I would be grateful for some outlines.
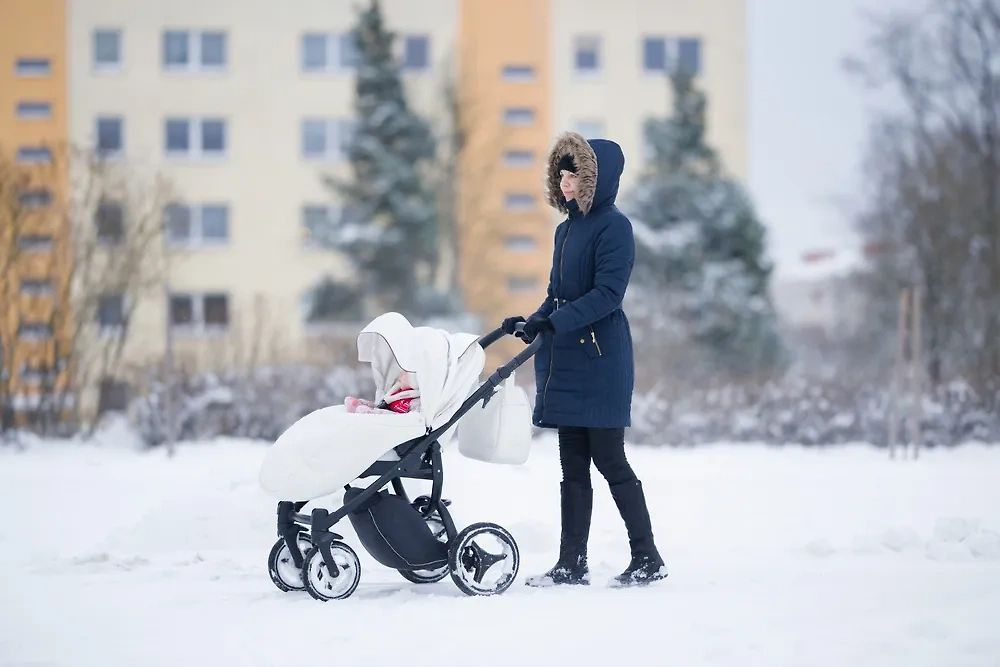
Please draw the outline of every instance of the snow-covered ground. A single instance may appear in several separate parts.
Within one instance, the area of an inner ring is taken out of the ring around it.
[[[255,485],[263,445],[230,441],[185,445],[176,457],[95,446],[36,445],[23,454],[0,449],[0,665],[97,667],[320,664],[429,666],[644,665],[995,667],[1000,664],[1000,449],[974,446],[928,453],[919,461],[889,462],[883,450],[855,447],[810,450],[721,445],[690,450],[633,450],[630,455],[647,491],[659,544],[670,566],[670,578],[650,589],[530,589],[522,585],[524,575],[550,566],[558,541],[558,464],[552,440],[540,440],[524,468],[489,466],[447,454],[445,488],[460,526],[479,520],[499,522],[516,536],[523,556],[520,581],[500,598],[466,598],[449,579],[429,586],[414,585],[369,560],[345,521],[341,528],[363,558],[362,584],[351,599],[323,604],[301,594],[280,593],[269,581],[265,565],[274,536],[274,505]],[[596,506],[590,553],[598,583],[617,573],[628,561],[626,536],[606,487],[595,472]]]

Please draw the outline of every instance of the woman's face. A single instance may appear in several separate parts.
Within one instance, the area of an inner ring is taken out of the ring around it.
[[[560,188],[567,202],[575,199],[577,178],[577,175],[567,170],[561,170],[561,175]]]

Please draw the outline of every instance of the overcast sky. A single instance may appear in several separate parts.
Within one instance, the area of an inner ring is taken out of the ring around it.
[[[868,29],[862,13],[912,4],[906,0],[748,0],[750,97],[750,187],[760,212],[771,231],[771,254],[778,263],[777,276],[794,272],[803,250],[824,248],[853,249],[858,245],[837,201],[854,190],[866,135],[866,123],[873,98],[842,70],[841,58],[863,49]]]

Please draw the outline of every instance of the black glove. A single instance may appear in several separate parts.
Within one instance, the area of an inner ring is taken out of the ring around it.
[[[530,345],[538,334],[545,331],[553,331],[554,329],[548,317],[547,316],[535,314],[528,318],[523,328],[522,335],[523,340]]]
[[[514,317],[509,317],[503,320],[501,327],[505,334],[510,335],[514,335],[515,331],[515,326],[517,323],[526,322],[525,318],[520,316],[512,316]]]

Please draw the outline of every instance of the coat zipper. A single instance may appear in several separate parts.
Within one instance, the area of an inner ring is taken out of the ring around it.
[[[550,361],[548,373],[543,390],[542,405],[542,416],[544,412],[547,402],[547,389],[552,375],[554,360],[554,344],[550,353]],[[563,262],[565,249],[572,226],[572,220],[570,220],[567,229],[563,242],[560,249],[559,270],[559,284],[561,288],[563,277]]]
[[[603,356],[601,349],[598,342],[596,338],[596,333],[593,327],[594,326],[590,326],[591,337],[599,355],[599,356]]]

